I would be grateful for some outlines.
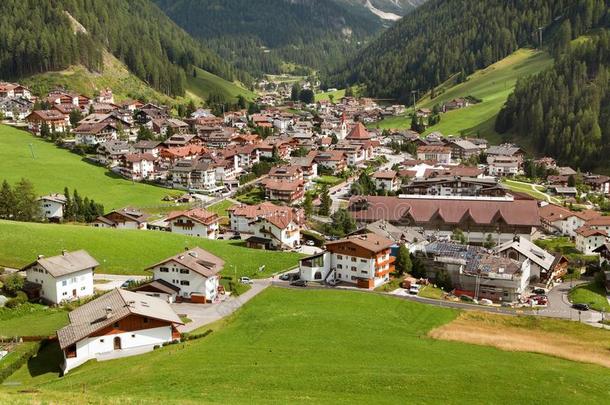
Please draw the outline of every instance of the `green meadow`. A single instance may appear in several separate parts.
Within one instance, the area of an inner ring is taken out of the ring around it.
[[[345,291],[289,290],[272,287],[263,292],[226,320],[206,338],[168,346],[148,354],[104,362],[92,361],[59,378],[57,365],[61,360],[61,354],[55,345],[48,346],[8,379],[0,390],[5,402],[98,403],[174,403],[179,404],[214,403],[365,403],[494,404],[513,403],[602,404],[610,397],[607,368],[536,354],[500,350],[495,348],[428,338],[429,331],[454,320],[459,312],[450,309],[433,307],[380,295]]]
[[[100,264],[97,273],[137,275],[147,275],[146,268],[185,249],[198,246],[225,260],[224,274],[231,276],[249,276],[257,278],[269,276],[274,273],[291,269],[297,266],[301,254],[290,252],[273,252],[246,248],[244,242],[236,241],[211,240],[158,231],[105,229],[86,226],[26,223],[0,220],[0,266],[19,268],[33,261],[40,254],[51,256],[59,254],[62,249],[71,250],[86,249]],[[258,270],[265,265],[263,271]]]

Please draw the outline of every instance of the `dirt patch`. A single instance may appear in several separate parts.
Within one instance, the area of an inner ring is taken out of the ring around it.
[[[598,330],[588,326],[568,321],[550,320],[531,317],[513,317],[472,312],[464,312],[454,321],[439,328],[430,331],[429,336],[441,340],[456,341],[479,345],[492,346],[503,350],[539,353],[575,361],[595,364],[610,368],[610,333],[605,330]]]

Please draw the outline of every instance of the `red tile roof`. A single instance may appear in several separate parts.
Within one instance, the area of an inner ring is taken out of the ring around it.
[[[216,214],[201,208],[196,208],[186,211],[178,211],[170,213],[166,220],[169,221],[181,217],[186,217],[192,220],[200,223],[204,225],[210,225],[218,220],[218,215]]]

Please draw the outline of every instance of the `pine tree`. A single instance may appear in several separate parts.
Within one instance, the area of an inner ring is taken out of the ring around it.
[[[327,186],[325,186],[321,193],[320,200],[320,206],[318,211],[319,215],[324,216],[328,216],[330,213],[331,208],[332,204],[332,200],[329,194],[329,190]]]
[[[306,193],[305,196],[303,204],[303,209],[306,216],[306,217],[310,217],[313,213],[313,199],[311,193]]]
[[[16,210],[15,211],[14,219],[18,221],[36,221],[40,220],[41,214],[40,206],[38,200],[38,198],[34,190],[34,185],[28,180],[23,178],[17,182],[14,189],[15,203]]]
[[[10,219],[14,216],[15,212],[16,205],[16,201],[14,192],[8,181],[4,180],[0,189],[0,218],[5,219]]]
[[[406,273],[410,273],[413,267],[413,264],[411,260],[411,256],[409,250],[405,244],[401,244],[398,251],[396,258],[395,265],[396,272],[400,275],[404,275]]]
[[[71,196],[68,187],[64,187],[64,194],[66,202],[64,206],[63,213],[64,220],[69,221],[73,220],[74,218],[74,208]]]

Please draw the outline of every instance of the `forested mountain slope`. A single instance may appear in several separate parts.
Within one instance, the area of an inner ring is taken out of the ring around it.
[[[574,42],[564,55],[560,56],[554,67],[538,75],[520,81],[497,118],[496,129],[500,133],[510,132],[519,136],[527,136],[531,138],[537,151],[557,158],[561,163],[573,165],[584,170],[600,167],[609,168],[610,140],[610,34],[608,30],[600,30],[590,38]],[[565,24],[563,31],[566,38],[570,39],[570,24]]]
[[[240,68],[260,76],[264,73],[279,73],[286,62],[319,69],[335,66],[354,51],[362,42],[383,28],[385,22],[367,9],[360,0],[231,0],[154,0],[163,11],[194,37],[205,40],[223,57],[232,61]]]
[[[454,74],[460,74],[464,77],[478,69],[484,68],[510,54],[520,47],[538,44],[538,28],[542,26],[544,38],[552,38],[563,20],[569,16],[574,18],[573,34],[577,35],[586,31],[590,15],[598,15],[605,6],[603,0],[431,0],[406,16],[345,64],[331,79],[337,85],[347,82],[365,84],[369,95],[380,97],[390,97],[408,100],[413,90],[424,92],[442,83]]]
[[[4,79],[16,79],[32,74],[64,69],[72,65],[81,64],[94,71],[101,71],[103,67],[103,53],[106,48],[127,66],[131,72],[157,90],[172,96],[184,94],[187,74],[192,74],[192,66],[196,66],[230,80],[237,79],[248,79],[231,66],[175,25],[167,16],[148,0],[3,0],[0,4],[0,76]],[[75,24],[80,27],[75,35]]]

